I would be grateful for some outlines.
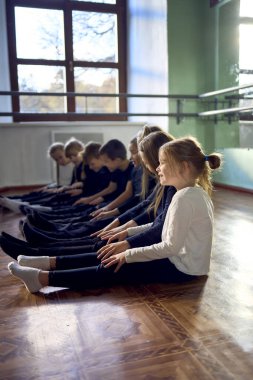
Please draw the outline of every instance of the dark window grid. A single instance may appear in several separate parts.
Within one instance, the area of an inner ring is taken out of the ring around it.
[[[12,91],[19,91],[17,70],[18,64],[25,64],[57,66],[62,66],[66,68],[66,84],[67,92],[74,92],[74,67],[118,68],[119,72],[119,93],[125,93],[127,85],[126,70],[126,0],[117,0],[117,5],[98,3],[91,3],[56,0],[7,0],[6,3],[9,52],[10,71],[11,87]],[[15,26],[15,6],[19,6],[44,9],[56,9],[64,11],[65,52],[66,53],[65,60],[22,59],[17,57]],[[117,14],[118,54],[118,63],[102,62],[74,61],[72,43],[73,38],[72,33],[72,10],[113,13]],[[74,118],[75,106],[75,97],[67,97],[67,111],[73,115],[67,117],[71,120],[79,119],[78,113]],[[12,98],[12,104],[13,112],[20,113],[20,106],[19,97],[16,96]],[[127,103],[126,99],[121,97],[119,100],[119,106],[120,112],[127,112]],[[87,115],[87,120],[96,120],[105,119],[96,114],[92,115]],[[27,121],[27,116],[20,114],[20,117],[14,116],[14,121]],[[126,120],[126,116],[112,116],[107,120]],[[48,120],[52,120],[52,115],[38,115],[38,119]],[[66,120],[64,113],[58,120]]]

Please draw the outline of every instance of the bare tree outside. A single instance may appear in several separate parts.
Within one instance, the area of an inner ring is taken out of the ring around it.
[[[15,20],[16,34],[17,56],[19,58],[47,59],[54,60],[52,59],[65,60],[64,39],[63,11],[59,10],[43,9],[20,7],[15,7]]]
[[[47,92],[66,92],[66,76],[65,45],[65,39],[63,17],[63,11],[59,10],[19,7],[15,7],[16,39],[18,58],[45,60],[42,65],[18,64],[18,82],[20,91]],[[118,93],[118,68],[100,68],[89,67],[89,62],[99,62],[114,63],[118,61],[117,38],[117,14],[80,11],[72,11],[73,33],[73,54],[74,60],[73,79],[76,92],[101,93]],[[51,96],[28,96],[20,96],[20,106],[21,112],[38,113],[66,112],[66,98],[62,96],[57,97]],[[89,113],[118,112],[118,100],[111,97],[106,98],[92,97],[87,99],[83,97],[76,97],[76,112]],[[62,62],[62,66],[52,64],[53,59]],[[77,62],[85,62],[85,67],[78,66]],[[50,60],[51,64],[47,66],[47,60]],[[29,19],[29,28],[27,27]]]
[[[73,11],[73,42],[74,60],[81,60],[95,62],[99,61],[102,62],[117,62],[118,58],[117,53],[117,37],[116,32],[117,20],[117,16],[113,14],[90,12]]]

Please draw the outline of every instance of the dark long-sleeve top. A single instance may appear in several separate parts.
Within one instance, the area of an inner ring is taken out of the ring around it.
[[[101,191],[107,187],[108,186],[111,179],[111,174],[107,167],[103,166],[100,170],[96,172],[90,169],[89,168],[86,172],[86,177],[83,182],[83,192],[82,196],[88,196],[93,195]]]
[[[103,196],[104,200],[104,202],[108,203],[115,199],[121,194],[125,191],[127,183],[127,182],[131,180],[131,174],[134,167],[132,162],[129,162],[129,163],[128,167],[124,170],[117,169],[111,173],[111,182],[115,182],[117,187],[115,191],[113,193]]]
[[[86,175],[86,171],[90,170],[89,169],[88,165],[86,165],[84,161],[82,162],[73,168],[72,178],[70,183],[71,185],[76,182],[80,182],[83,181]]]
[[[146,246],[160,242],[161,238],[164,221],[167,213],[168,208],[175,193],[176,193],[176,189],[171,186],[167,186],[169,187],[165,187],[163,197],[161,201],[157,211],[157,215],[149,229],[141,233],[126,238],[131,248],[135,247],[139,247]]]
[[[133,195],[135,196],[140,194],[141,192],[142,180],[141,182],[143,170],[141,166],[137,166],[139,167],[134,167],[131,173],[131,179],[133,191]]]
[[[144,200],[134,207],[125,212],[117,218],[119,219],[120,225],[122,225],[131,220],[133,220],[136,216],[141,214],[146,211],[148,207],[153,201],[156,195],[156,186],[155,188],[149,196]]]
[[[132,176],[133,196],[118,207],[119,214],[122,214],[134,207],[138,204],[144,200],[141,197],[142,182],[142,178],[143,170],[141,166],[137,167],[135,167],[132,172]],[[148,187],[147,196],[153,191],[156,184],[155,178],[150,176],[149,179]]]

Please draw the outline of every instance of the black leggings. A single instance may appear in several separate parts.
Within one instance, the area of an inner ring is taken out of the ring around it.
[[[111,286],[115,284],[127,284],[150,283],[162,283],[186,281],[194,278],[197,276],[191,276],[179,271],[168,259],[163,259],[146,262],[141,262],[128,264],[124,264],[116,274],[114,271],[115,267],[105,268],[97,258],[97,253],[91,253],[89,254],[65,256],[60,256],[56,258],[56,270],[49,272],[49,286],[61,287],[65,287],[78,290],[98,287]]]
[[[55,257],[64,256],[70,256],[87,253],[96,252],[105,245],[106,245],[106,241],[104,240],[100,240],[99,242],[92,244],[82,245],[82,244],[71,247],[69,246],[63,247],[65,246],[57,247],[44,247],[38,248],[36,252],[38,256],[57,256]]]

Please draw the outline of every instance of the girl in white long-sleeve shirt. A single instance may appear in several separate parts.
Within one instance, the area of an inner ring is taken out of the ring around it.
[[[9,263],[9,269],[13,275],[21,279],[25,284],[29,291],[35,292],[45,285],[56,286],[61,286],[73,288],[85,288],[97,286],[111,285],[115,283],[156,282],[165,282],[187,280],[199,275],[207,275],[209,268],[211,255],[213,231],[213,206],[210,196],[212,189],[210,176],[212,170],[220,167],[221,159],[220,154],[214,153],[206,157],[198,142],[193,138],[182,138],[167,143],[160,148],[159,159],[160,164],[157,170],[161,184],[173,186],[177,189],[167,213],[162,233],[162,242],[153,245],[139,248],[130,249],[114,255],[110,250],[103,252],[102,265],[94,267],[87,256],[86,266],[75,270],[78,260],[73,265],[73,260],[64,264],[63,268],[58,267],[54,258],[30,258],[25,264],[35,268],[27,268],[14,263]],[[140,233],[140,229],[146,229],[148,225],[128,229],[128,234]],[[46,269],[40,270],[36,268]]]
[[[171,185],[176,187],[177,191],[173,198],[167,213],[162,233],[162,242],[151,246],[130,249],[117,255],[104,258],[104,263],[108,266],[117,263],[117,271],[124,263],[143,262],[159,259],[168,258],[180,272],[192,275],[204,275],[208,273],[209,269],[212,245],[213,229],[213,205],[210,196],[212,191],[211,178],[210,180],[211,169],[215,169],[219,167],[221,162],[221,158],[219,154],[215,153],[205,156],[198,142],[192,138],[185,138],[176,140],[162,146],[160,150],[160,164],[157,169],[160,179],[161,185]],[[128,235],[139,233],[141,229],[145,229],[147,226],[128,228]]]
[[[177,191],[172,200],[171,204],[167,213],[162,233],[162,242],[154,245],[138,248],[129,249],[125,253],[126,262],[129,263],[141,261],[148,261],[163,258],[167,258],[182,272],[193,275],[202,275],[207,274],[209,268],[213,229],[213,208],[211,200],[204,190],[200,187],[195,186],[181,189]],[[138,227],[128,228],[128,234],[131,235],[137,233]],[[140,226],[144,230],[146,226]]]

